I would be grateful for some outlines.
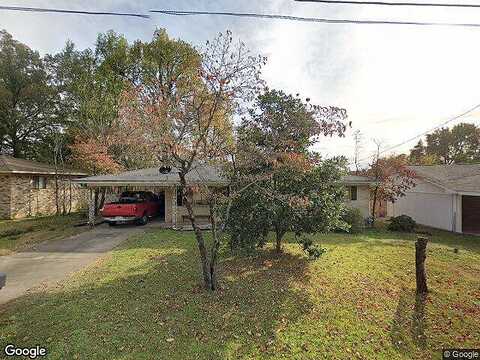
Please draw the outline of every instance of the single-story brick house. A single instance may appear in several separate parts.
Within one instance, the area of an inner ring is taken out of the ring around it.
[[[450,165],[412,166],[408,167],[414,171],[417,177],[415,180],[416,186],[407,191],[405,197],[400,198],[394,203],[388,203],[387,216],[397,216],[403,214],[411,216],[417,223],[437,228],[460,233],[480,233],[480,164],[465,165],[457,164]]]
[[[179,190],[180,186],[178,171],[174,167],[167,173],[163,173],[157,167],[125,172],[115,175],[92,176],[76,180],[76,182],[90,189],[90,222],[93,222],[93,193],[95,189],[104,188],[107,194],[106,202],[116,199],[121,192],[128,190],[145,190],[152,191],[158,195],[164,209],[165,218],[163,219],[167,227],[178,228],[189,225],[186,208],[183,206],[181,194]],[[370,178],[359,176],[345,176],[342,181],[348,189],[346,201],[350,207],[359,208],[365,217],[369,215],[370,195],[370,186],[375,182]],[[187,182],[192,185],[197,184],[215,187],[227,187],[228,183],[222,176],[218,168],[212,166],[204,165],[197,167],[187,175]],[[206,200],[202,194],[196,193],[194,199],[194,211],[200,223],[207,223],[209,219],[209,209]]]
[[[55,214],[57,201],[68,211],[76,211],[87,205],[87,192],[71,180],[86,176],[84,172],[73,170],[56,171],[55,167],[47,164],[12,157],[5,155],[0,155],[0,219],[14,219],[32,216]]]

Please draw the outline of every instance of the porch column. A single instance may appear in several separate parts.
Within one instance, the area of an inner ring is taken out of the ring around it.
[[[175,229],[176,229],[177,221],[177,186],[174,186],[174,191],[172,192],[173,196],[172,201],[172,228]]]
[[[91,227],[95,226],[95,207],[94,192],[92,188],[90,188],[89,191],[88,211],[88,223]]]

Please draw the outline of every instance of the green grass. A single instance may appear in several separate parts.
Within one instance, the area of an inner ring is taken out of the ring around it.
[[[4,255],[8,255],[15,251],[24,249],[44,241],[61,239],[69,236],[77,234],[89,228],[85,227],[75,227],[74,225],[80,223],[86,215],[75,213],[64,216],[51,216],[31,218],[16,220],[0,220],[0,256]]]
[[[308,261],[295,243],[285,244],[285,254],[278,256],[268,247],[252,256],[231,256],[227,250],[223,251],[219,271],[222,289],[214,293],[205,292],[200,286],[199,265],[193,233],[162,230],[153,231],[130,239],[110,255],[55,289],[26,296],[0,309],[0,345],[10,342],[19,345],[43,344],[49,349],[50,359],[363,359],[439,359],[443,347],[480,348],[480,238],[457,235],[436,231],[428,248],[427,268],[430,292],[425,302],[415,298],[414,235],[394,234],[377,229],[358,236],[340,234],[321,235],[316,238],[328,251],[319,261]]]

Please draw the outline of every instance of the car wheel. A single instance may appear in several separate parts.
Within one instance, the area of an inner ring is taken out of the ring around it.
[[[142,225],[146,225],[148,222],[148,217],[145,213],[142,217],[141,219],[140,217],[139,224]]]

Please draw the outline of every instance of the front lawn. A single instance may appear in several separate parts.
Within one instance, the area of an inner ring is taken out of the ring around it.
[[[60,239],[77,234],[88,229],[88,227],[78,227],[74,226],[85,220],[85,214],[74,213],[73,214],[62,216],[51,216],[30,218],[18,220],[0,220],[0,256],[10,254],[14,251],[24,249],[44,241]]]
[[[258,358],[331,359],[441,359],[441,349],[451,347],[480,348],[480,238],[435,232],[428,249],[427,267],[431,292],[425,302],[415,298],[415,284],[413,235],[392,234],[379,230],[357,236],[338,234],[317,236],[318,241],[329,250],[319,261],[308,261],[295,244],[286,244],[284,255],[278,256],[268,248],[251,257],[230,255],[225,249],[220,266],[221,290],[208,294],[199,285],[199,266],[193,233],[153,230],[128,241],[110,255],[83,272],[77,274],[62,286],[44,293],[31,294],[0,309],[0,334],[2,342],[21,346],[41,344],[47,347],[52,359],[254,359]]]

